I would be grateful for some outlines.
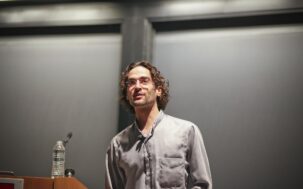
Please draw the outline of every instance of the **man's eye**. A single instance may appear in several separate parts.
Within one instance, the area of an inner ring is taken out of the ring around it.
[[[128,83],[130,85],[135,85],[137,81],[135,80],[129,80]]]
[[[144,78],[139,82],[143,84],[147,84],[148,83],[148,79],[146,78]]]

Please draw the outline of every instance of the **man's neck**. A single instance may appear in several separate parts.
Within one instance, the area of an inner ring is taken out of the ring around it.
[[[150,131],[153,125],[153,124],[159,113],[159,110],[156,103],[155,106],[152,107],[147,109],[140,109],[136,110],[136,117],[137,123],[139,128],[143,134],[148,134]]]

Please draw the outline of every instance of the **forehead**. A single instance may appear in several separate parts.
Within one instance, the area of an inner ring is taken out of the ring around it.
[[[138,66],[134,68],[129,71],[128,76],[127,74],[128,79],[132,78],[136,78],[135,79],[137,78],[144,77],[152,78],[151,77],[150,71],[146,68],[142,66]]]

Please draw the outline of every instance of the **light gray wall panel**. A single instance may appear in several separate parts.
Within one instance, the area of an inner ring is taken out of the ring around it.
[[[56,140],[63,139],[69,131],[73,131],[73,136],[67,147],[66,156],[66,167],[75,169],[77,178],[90,188],[102,188],[104,184],[104,166],[106,149],[112,136],[117,132],[118,106],[118,83],[121,58],[121,37],[117,34],[104,34],[100,35],[63,35],[34,37],[6,38],[0,38],[0,87],[1,91],[0,96],[0,149],[1,153],[0,162],[0,170],[13,170],[17,175],[36,176],[51,176],[52,148]]]
[[[156,34],[154,61],[166,77],[170,80],[171,100],[167,109],[167,113],[195,122],[200,128],[203,133],[209,157],[215,188],[220,189],[227,189],[242,188],[249,189],[262,188],[266,189],[271,188],[302,188],[301,174],[303,168],[302,139],[303,111],[303,56],[302,52],[303,46],[303,25],[295,26],[271,26],[201,30],[160,33]]]

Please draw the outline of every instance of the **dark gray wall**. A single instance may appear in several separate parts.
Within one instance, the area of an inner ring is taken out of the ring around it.
[[[52,154],[52,148],[56,141],[64,138],[69,131],[73,132],[73,136],[66,150],[66,167],[75,169],[77,178],[90,188],[103,188],[105,154],[110,139],[117,132],[118,106],[118,86],[111,83],[118,83],[120,66],[121,38],[119,34],[104,34],[98,35],[51,36],[39,37],[5,38],[0,38],[0,55],[1,59],[0,68],[0,113],[1,117],[0,122],[0,149],[1,153],[0,170],[12,170],[18,175],[43,176],[49,177],[51,172]]]
[[[0,2],[0,90],[0,139],[1,145],[0,170],[6,169],[15,171],[17,175],[40,176],[50,176],[51,149],[55,141],[64,137],[67,132],[73,131],[74,135],[67,149],[67,166],[76,169],[76,176],[91,189],[103,187],[104,179],[104,159],[105,151],[111,137],[119,130],[123,129],[131,120],[128,114],[118,104],[118,81],[120,70],[131,62],[140,59],[154,60],[171,82],[172,97],[167,112],[173,115],[196,122],[203,131],[216,188],[302,188],[302,184],[298,181],[302,167],[301,140],[298,136],[301,132],[302,118],[302,100],[301,71],[302,27],[288,27],[289,23],[303,25],[302,14],[303,3],[301,0],[235,1],[226,0],[208,1],[170,1],[154,0],[123,2],[87,2],[64,0],[59,1],[31,2],[26,1],[10,2]],[[189,28],[196,31],[186,32]],[[177,31],[171,33],[162,31]],[[185,69],[185,62],[189,67]]]
[[[252,189],[259,188],[302,188],[301,175],[303,167],[302,139],[303,111],[303,63],[303,25],[250,27],[157,33],[155,47],[154,62],[170,81],[171,99],[167,109],[167,113],[195,122],[200,128],[203,133],[209,157],[212,173],[215,188],[233,189],[238,188]]]

